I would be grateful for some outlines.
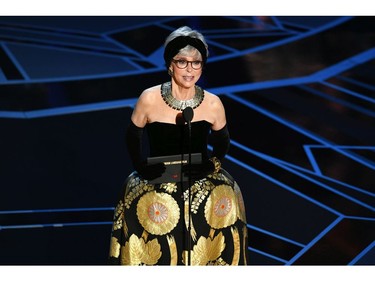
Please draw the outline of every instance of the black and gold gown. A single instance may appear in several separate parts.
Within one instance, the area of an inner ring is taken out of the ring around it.
[[[126,180],[115,211],[111,237],[109,259],[109,264],[139,265],[247,265],[247,232],[245,208],[241,192],[238,185],[228,172],[221,168],[219,172],[214,172],[203,178],[193,182],[190,191],[191,197],[189,210],[189,196],[188,184],[179,182],[173,183],[152,184],[139,176],[137,172],[133,172]],[[187,153],[187,125],[179,125],[157,122],[146,124],[149,139],[150,151],[150,156],[169,155]],[[203,121],[191,122],[191,152],[201,152],[204,158],[208,157],[207,145],[210,128],[210,123]],[[188,256],[189,245],[191,250]],[[191,219],[189,225],[189,215]]]

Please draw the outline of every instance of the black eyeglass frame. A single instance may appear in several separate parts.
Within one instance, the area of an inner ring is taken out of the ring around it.
[[[176,59],[178,60],[172,59],[172,62],[174,62],[177,68],[182,69],[183,69],[187,68],[189,63],[190,63],[192,69],[197,70],[202,69],[203,65],[203,61],[197,60],[193,61],[189,61],[181,59]],[[197,68],[193,66],[193,63],[198,63],[199,62],[200,64],[201,65]],[[180,67],[178,64],[178,63],[182,63],[183,61],[185,65],[186,64],[184,67]]]

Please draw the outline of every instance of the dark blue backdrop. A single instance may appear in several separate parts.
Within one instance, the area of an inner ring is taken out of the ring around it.
[[[199,30],[206,36],[210,49],[210,58],[199,85],[220,96],[226,108],[228,123],[231,134],[231,147],[225,165],[241,186],[246,205],[249,234],[250,265],[356,265],[375,264],[375,195],[374,191],[375,173],[375,81],[375,17],[295,17],[215,16],[149,17],[128,16],[72,17],[2,16],[0,23],[0,264],[45,264],[69,265],[106,263],[113,209],[123,181],[132,170],[124,143],[124,135],[135,100],[143,89],[169,79],[162,61],[163,40],[170,32],[179,26],[188,25]]]

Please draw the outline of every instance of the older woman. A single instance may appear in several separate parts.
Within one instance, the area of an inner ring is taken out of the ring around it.
[[[164,58],[171,80],[147,89],[140,95],[133,112],[127,132],[127,147],[135,170],[127,179],[115,211],[111,240],[109,262],[114,264],[135,265],[247,265],[247,230],[244,204],[239,186],[231,176],[220,165],[228,151],[230,142],[224,107],[219,97],[202,89],[197,85],[208,56],[208,47],[202,34],[185,26],[171,33],[166,40],[165,45]],[[164,162],[150,164],[142,157],[142,139],[144,129],[148,133],[150,149],[148,157],[189,155],[187,163],[180,161],[182,176],[165,180],[163,176],[168,168]],[[196,163],[192,161],[191,154],[200,156],[202,160]],[[210,154],[207,147],[209,136],[213,149]]]

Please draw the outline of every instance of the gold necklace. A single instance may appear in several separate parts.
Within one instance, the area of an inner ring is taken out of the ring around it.
[[[204,92],[199,86],[195,85],[195,94],[193,98],[188,100],[178,100],[172,95],[171,82],[167,82],[162,84],[161,89],[161,95],[166,104],[170,107],[176,110],[182,111],[187,107],[191,107],[194,109],[198,107],[202,102],[204,98]]]

